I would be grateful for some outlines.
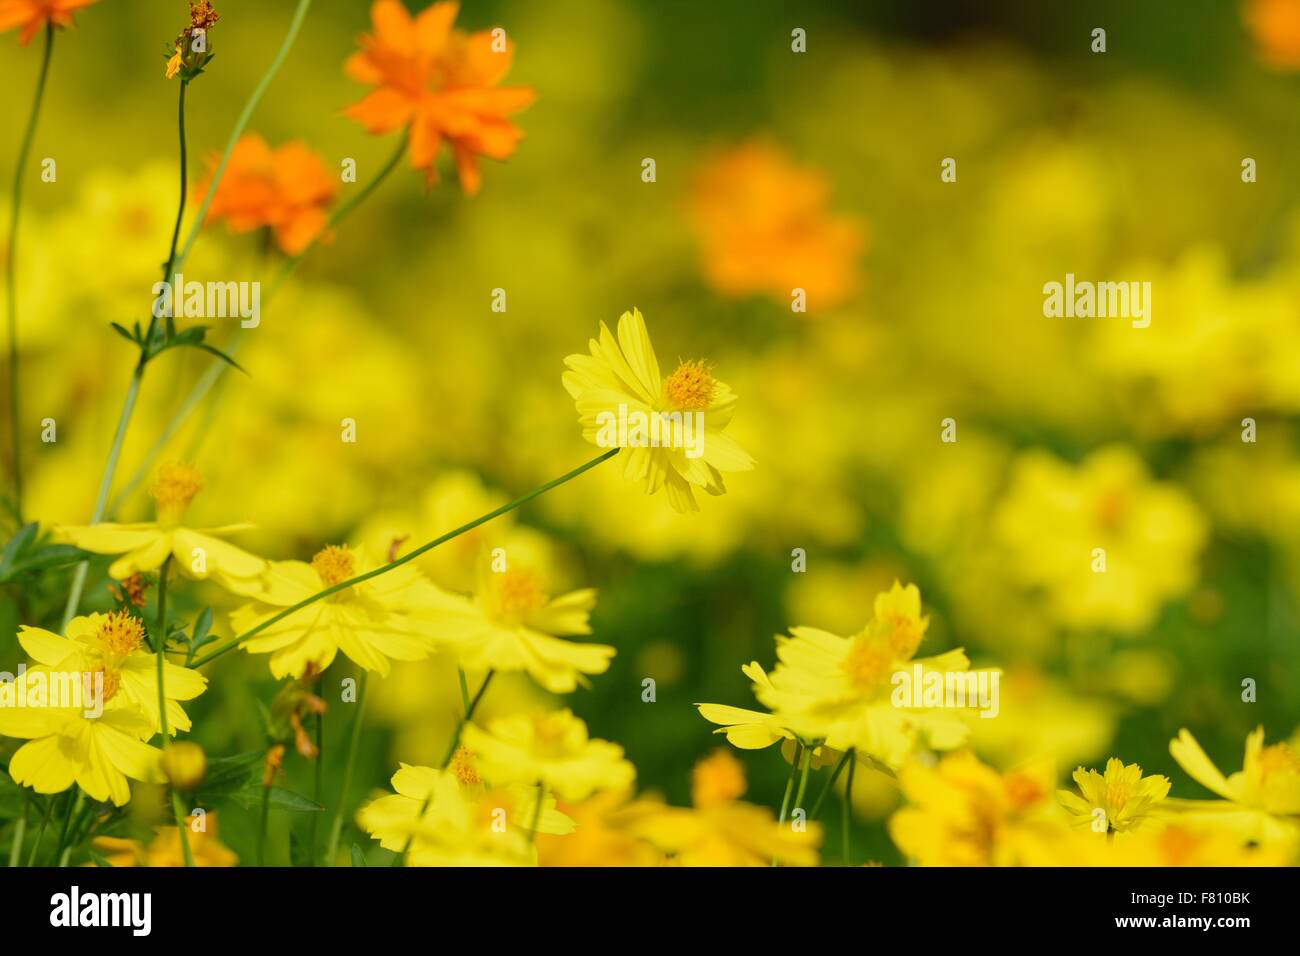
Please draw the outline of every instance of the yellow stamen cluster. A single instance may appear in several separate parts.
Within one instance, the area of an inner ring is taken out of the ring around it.
[[[179,516],[203,487],[202,475],[193,465],[181,463],[167,463],[160,468],[156,482],[150,487],[150,494],[154,499],[160,512],[167,512]]]
[[[116,671],[102,666],[92,669],[89,673],[91,683],[88,689],[93,693],[96,689],[95,685],[97,676],[102,677],[102,702],[106,703],[114,698],[120,688],[120,678]]]
[[[747,784],[743,765],[730,752],[719,750],[712,755],[698,761],[692,771],[692,799],[696,808],[701,809],[733,802],[745,793]]]
[[[474,786],[480,783],[481,779],[476,770],[474,753],[461,745],[456,751],[452,759],[449,769],[463,786]]]
[[[547,604],[548,595],[541,576],[531,569],[513,567],[494,575],[495,585],[494,589],[495,607],[497,615],[504,620],[518,622]]]
[[[1259,755],[1259,767],[1262,776],[1266,777],[1275,773],[1300,773],[1300,755],[1285,743],[1278,743],[1263,748]]]
[[[923,631],[919,621],[909,616],[900,614],[889,614],[876,623],[893,655],[902,660],[909,660],[918,648],[923,636]]]
[[[330,545],[319,552],[312,559],[311,566],[317,573],[325,586],[333,586],[355,576],[355,561],[354,556],[345,545],[339,546]]]
[[[695,362],[684,361],[664,382],[663,391],[665,400],[675,409],[685,411],[695,411],[707,409],[711,405],[716,387],[714,379],[702,360]]]
[[[880,687],[888,680],[894,657],[888,641],[883,640],[867,631],[860,634],[852,639],[852,644],[841,665],[853,683],[862,691],[871,691]]]
[[[112,661],[120,661],[139,649],[144,639],[144,628],[139,619],[123,611],[118,611],[105,615],[96,635],[103,656]]]
[[[1123,810],[1132,794],[1127,786],[1119,783],[1111,783],[1106,786],[1105,797],[1105,805],[1113,813],[1118,813]]]

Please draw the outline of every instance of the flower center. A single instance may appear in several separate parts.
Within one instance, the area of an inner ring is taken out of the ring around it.
[[[842,665],[853,683],[861,690],[868,691],[874,690],[884,684],[888,678],[894,657],[888,641],[876,637],[868,632],[863,632],[854,638]]]
[[[1012,772],[1005,779],[1006,794],[1011,805],[1016,811],[1024,811],[1044,799],[1046,793],[1040,784],[1028,774],[1017,772]]]
[[[156,503],[156,510],[160,523],[171,524],[177,523],[193,499],[203,488],[202,476],[193,465],[181,463],[167,463],[160,468],[157,480],[150,488],[150,493]]]
[[[463,786],[474,786],[480,783],[481,779],[476,770],[474,753],[461,745],[455,752],[449,768],[453,774]]]
[[[1279,743],[1265,747],[1260,751],[1259,764],[1261,775],[1266,778],[1273,774],[1300,773],[1300,756],[1285,743]]]
[[[1128,788],[1120,784],[1111,783],[1106,786],[1105,799],[1106,807],[1113,813],[1118,813],[1124,809],[1131,795]]]
[[[879,624],[886,643],[895,657],[905,660],[910,659],[917,649],[922,639],[923,634],[920,622],[908,616],[899,614],[888,614]]]
[[[546,605],[548,597],[541,575],[527,568],[510,568],[495,575],[494,597],[496,614],[502,619],[513,622],[519,622]]]
[[[663,391],[665,400],[675,409],[685,411],[706,410],[712,402],[715,389],[715,381],[702,360],[695,362],[682,362],[678,367],[664,382]]]
[[[96,677],[102,678],[102,703],[106,703],[114,698],[120,688],[120,678],[117,672],[106,667],[100,666],[89,671],[90,683],[88,690],[92,693],[97,692],[96,683]]]
[[[318,552],[312,559],[311,566],[317,573],[327,587],[336,585],[355,576],[355,563],[354,556],[345,545],[337,546],[331,545]]]
[[[100,655],[107,662],[115,667],[140,648],[144,639],[144,629],[139,619],[123,611],[118,611],[105,615],[96,633],[96,639]]]

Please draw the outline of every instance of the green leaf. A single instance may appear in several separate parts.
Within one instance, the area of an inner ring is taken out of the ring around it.
[[[201,613],[195,623],[192,634],[189,640],[189,645],[187,655],[187,664],[192,661],[198,650],[216,638],[210,631],[213,616],[211,608],[205,608]]]
[[[280,787],[271,787],[269,793],[269,804],[271,808],[293,812],[323,812],[325,807],[294,792]],[[260,807],[265,789],[259,784],[248,787],[233,795],[233,799],[242,806],[249,809]]]
[[[116,322],[109,323],[113,329],[125,339],[134,344],[139,345],[138,339],[122,325]]]
[[[353,867],[366,867],[365,857],[359,845],[354,843],[351,848],[351,863]]]
[[[12,564],[16,555],[27,547],[30,542],[34,539],[38,526],[36,522],[30,522],[19,529],[7,543],[3,551],[0,555],[0,574],[4,573]]]
[[[215,356],[226,362],[239,371],[251,378],[251,375],[231,357],[220,350],[206,343],[201,343],[194,346]]]

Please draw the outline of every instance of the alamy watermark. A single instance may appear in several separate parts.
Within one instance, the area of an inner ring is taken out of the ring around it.
[[[630,409],[626,403],[620,403],[617,412],[601,411],[596,417],[599,428],[595,443],[602,448],[626,447],[681,448],[689,460],[702,457],[705,430],[704,413],[700,411],[647,412],[640,409]]]
[[[947,671],[927,670],[917,663],[909,670],[897,670],[890,679],[894,689],[891,695],[891,704],[897,708],[916,709],[927,708],[977,709],[981,718],[995,718],[1000,711],[999,696],[1000,672],[995,670],[965,671]]]
[[[1043,286],[1044,301],[1043,315],[1050,318],[1105,318],[1109,317],[1130,318],[1132,328],[1145,329],[1151,324],[1151,281],[1102,282],[1076,281],[1073,273],[1066,273],[1065,282],[1050,281]]]
[[[19,664],[17,675],[0,671],[0,708],[65,709],[81,710],[86,719],[98,719],[103,713],[105,699],[103,671],[86,672],[37,670],[28,672],[25,664]]]
[[[155,318],[240,318],[241,328],[256,328],[260,323],[260,281],[211,281],[204,283],[196,281],[185,282],[183,274],[176,273],[174,282],[161,281],[153,284],[152,291],[154,298],[152,313]]]

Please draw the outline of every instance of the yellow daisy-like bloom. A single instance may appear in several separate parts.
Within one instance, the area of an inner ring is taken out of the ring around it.
[[[737,397],[726,384],[716,379],[703,361],[683,361],[667,378],[663,377],[641,313],[635,309],[619,317],[617,340],[602,321],[599,340],[589,340],[590,355],[568,355],[562,384],[575,400],[585,440],[604,448],[623,447],[624,476],[630,480],[644,482],[650,495],[665,488],[672,506],[677,512],[698,511],[692,486],[717,496],[725,492],[722,473],[747,471],[755,467],[752,457],[723,432],[735,412]]]
[[[441,646],[454,654],[465,669],[525,672],[552,693],[571,693],[588,675],[604,673],[616,651],[609,645],[576,642],[563,638],[590,634],[589,615],[597,597],[593,589],[582,589],[551,598],[546,580],[535,566],[510,559],[501,571],[494,570],[486,557],[480,564],[477,589],[473,599],[438,590],[435,601],[436,608],[426,617]]]
[[[1057,790],[1059,804],[1078,817],[1075,826],[1101,832],[1128,832],[1148,824],[1161,815],[1163,808],[1159,806],[1169,793],[1170,783],[1167,777],[1156,775],[1144,777],[1138,764],[1125,765],[1119,758],[1109,758],[1104,774],[1078,767],[1072,776],[1082,796],[1067,790]]]
[[[773,860],[792,866],[816,866],[823,832],[818,822],[808,822],[800,828],[778,822],[769,808],[743,802],[738,799],[747,789],[743,766],[732,754],[724,750],[698,761],[692,773],[693,810],[644,803],[631,828],[635,833],[672,855],[671,863],[683,866],[769,866]]]
[[[438,605],[438,590],[410,565],[404,565],[318,601],[272,625],[242,645],[250,654],[270,653],[270,670],[276,678],[301,677],[310,665],[318,673],[328,667],[340,650],[361,667],[387,675],[391,659],[413,661],[427,657],[436,647],[425,623],[414,616]],[[312,595],[379,566],[365,550],[352,551],[345,546],[327,546],[308,563],[299,561],[271,562],[253,603],[238,609],[230,616],[233,627],[242,634]]]
[[[963,706],[925,706],[912,699],[896,703],[897,674],[914,677],[918,666],[922,680],[962,681],[964,688],[980,680],[990,681],[997,671],[972,671],[961,648],[930,658],[913,658],[929,624],[921,613],[919,589],[895,583],[892,589],[877,596],[872,620],[859,634],[846,638],[816,628],[792,627],[788,637],[777,637],[778,664],[769,676],[756,662],[742,669],[753,682],[756,696],[770,710],[770,715],[707,704],[700,707],[703,717],[725,726],[731,742],[746,748],[765,746],[787,735],[840,752],[852,747],[891,767],[900,766],[922,743],[941,751],[963,745],[969,733],[967,718],[975,702],[966,699]]]
[[[386,849],[399,853],[410,844],[405,862],[413,866],[476,866],[535,865],[537,853],[528,836],[536,816],[538,833],[565,835],[573,831],[573,821],[555,809],[553,797],[544,799],[538,816],[536,786],[489,786],[480,775],[472,753],[462,749],[447,771],[403,764],[391,780],[395,793],[378,798],[359,810],[357,823]]]
[[[155,828],[156,836],[147,847],[137,840],[101,836],[92,841],[92,846],[112,867],[181,867],[186,866],[177,826],[159,826]],[[194,867],[221,868],[237,866],[239,856],[218,840],[217,813],[213,810],[203,818],[202,829],[195,829],[196,816],[186,817],[187,838]]]
[[[667,859],[665,853],[638,833],[638,828],[647,816],[662,811],[662,803],[633,799],[631,790],[598,792],[578,803],[559,803],[556,808],[574,821],[575,829],[570,835],[539,834],[536,841],[538,849],[538,865],[545,867],[649,867],[663,865]]]
[[[180,524],[186,510],[203,485],[200,473],[191,465],[170,463],[163,466],[150,492],[156,503],[156,522],[128,524],[104,523],[87,526],[59,526],[54,529],[55,538],[94,553],[123,555],[108,568],[111,577],[122,580],[137,572],[156,570],[170,557],[183,575],[196,580],[210,579],[232,593],[247,595],[257,590],[259,577],[266,568],[266,561],[219,539],[224,536],[252,528],[247,523],[200,530],[189,529]]]
[[[1242,769],[1225,778],[1186,728],[1170,744],[1170,753],[1189,776],[1227,801],[1189,800],[1171,800],[1172,807],[1197,821],[1231,830],[1245,840],[1293,845],[1300,843],[1300,754],[1287,743],[1266,744],[1263,726],[1248,734]]]
[[[902,852],[924,866],[982,866],[1053,865],[1064,861],[1052,858],[1052,849],[1068,831],[1051,817],[1056,805],[1050,800],[1055,776],[1050,761],[1035,762],[1002,774],[966,751],[946,756],[934,767],[909,762],[898,774],[899,785],[909,804],[889,818],[889,833]]]
[[[68,638],[28,626],[21,629],[19,639],[26,653],[38,663],[0,693],[0,734],[29,741],[15,753],[9,769],[12,779],[41,793],[60,793],[75,783],[93,799],[123,805],[131,799],[127,779],[161,783],[165,779],[159,765],[160,751],[142,743],[160,731],[155,655],[144,649],[144,631],[138,620],[123,612],[75,618],[68,626]],[[206,687],[206,679],[192,670],[165,663],[168,722],[172,733],[190,728],[190,721],[178,701],[196,698]],[[38,706],[37,688],[68,687],[74,682],[83,692],[80,700],[52,699],[44,690]],[[97,687],[102,687],[102,700],[95,700]]]
[[[472,724],[465,726],[463,737],[464,745],[477,755],[479,765],[487,778],[505,784],[542,785],[566,800],[581,800],[598,791],[627,789],[635,780],[635,768],[625,759],[623,747],[608,741],[589,738],[586,724],[567,709],[554,711],[512,715],[495,719],[485,729]]]
[[[1158,828],[1149,828],[1120,837],[1111,844],[1089,840],[1091,847],[1079,847],[1070,864],[1082,862],[1088,865],[1146,867],[1207,867],[1286,866],[1295,858],[1292,850],[1281,844],[1251,846],[1230,832],[1212,827],[1188,826],[1181,822]]]

